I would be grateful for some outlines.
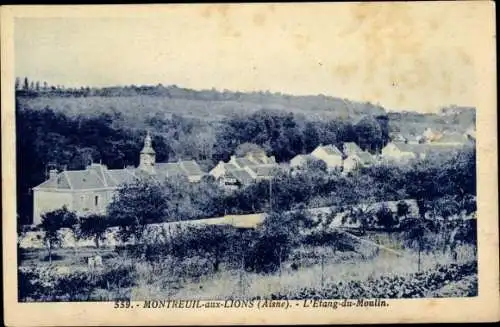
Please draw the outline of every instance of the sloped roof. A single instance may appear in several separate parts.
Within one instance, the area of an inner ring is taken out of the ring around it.
[[[298,155],[297,155],[293,158],[291,160],[299,159],[301,160],[314,159],[315,157],[309,154],[300,154]]]
[[[419,144],[397,143],[395,142],[393,143],[400,151],[405,152],[409,152],[417,154],[420,154],[425,153],[429,151],[429,145],[427,144]]]
[[[367,152],[361,152],[354,154],[361,160],[363,164],[370,164],[375,163],[376,160],[375,159],[372,155]]]
[[[237,169],[229,171],[226,174],[231,177],[233,177],[242,184],[247,184],[252,182],[253,180],[252,176],[245,170],[243,169]]]
[[[322,148],[327,154],[331,155],[335,155],[342,156],[342,152],[335,146],[330,144],[330,145],[323,146]]]
[[[345,154],[358,153],[364,152],[363,151],[356,143],[352,142],[347,142],[343,144],[343,146]]]
[[[243,167],[256,164],[256,163],[247,158],[234,158],[234,161],[238,166]],[[260,158],[259,159],[260,161]]]
[[[109,170],[108,169],[107,174],[109,178],[107,180],[109,185],[112,186],[119,186],[120,184],[133,182],[136,178],[134,175],[134,170],[136,169],[115,169],[113,170]]]
[[[234,165],[230,163],[224,163],[224,166],[225,170],[230,171],[232,171],[240,169],[241,168],[239,168]]]
[[[131,182],[138,178],[148,176],[149,173],[138,168],[130,168],[109,170],[103,165],[93,164],[85,170],[64,171],[59,173],[54,177],[38,185],[37,188],[66,189],[80,190],[91,189],[97,189],[111,187],[116,187],[122,184]],[[180,175],[187,176],[199,176],[204,174],[195,161],[182,161],[174,163],[158,163],[154,165],[156,176],[165,177],[176,176]]]
[[[268,164],[266,165],[258,165],[248,166],[248,168],[255,172],[257,176],[271,176],[273,172],[273,170],[277,168],[277,166],[276,165]]]
[[[59,172],[55,178],[51,178],[42,183],[37,186],[37,188],[47,188],[66,189],[70,189],[70,186],[66,177],[67,176]]]
[[[180,164],[185,171],[187,172],[188,176],[196,176],[203,175],[203,172],[200,167],[196,162],[191,160],[192,161],[181,161]]]
[[[155,168],[156,173],[167,176],[167,177],[181,175],[186,175],[186,171],[182,169],[178,163],[157,163],[154,168]]]
[[[439,138],[432,142],[433,143],[465,143],[466,139],[464,135],[462,134],[454,133],[450,133],[448,134],[443,134],[442,137]]]
[[[251,161],[253,162],[251,163],[264,164],[269,164],[274,163],[276,162],[274,158],[275,157],[268,157],[265,152],[259,152],[250,152],[244,157],[247,159]]]
[[[66,171],[61,174],[65,174],[72,189],[91,189],[102,188],[107,187],[102,178],[100,178],[96,172],[92,170],[84,170],[82,171]]]
[[[433,142],[433,143],[414,144],[396,143],[393,144],[401,151],[404,152],[410,152],[418,155],[427,154],[433,152],[439,152],[443,153],[458,150],[462,145],[460,144],[444,143]]]

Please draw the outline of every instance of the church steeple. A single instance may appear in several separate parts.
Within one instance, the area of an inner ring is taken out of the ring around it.
[[[152,140],[149,131],[147,131],[147,134],[144,141],[144,146],[141,152],[140,153],[140,162],[139,167],[144,170],[148,171],[152,173],[154,168],[155,162],[155,152],[152,146]]]

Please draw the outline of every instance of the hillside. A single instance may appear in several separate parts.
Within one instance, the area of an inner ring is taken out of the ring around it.
[[[129,86],[121,87],[66,89],[62,87],[51,87],[17,90],[17,104],[22,108],[38,110],[48,107],[57,112],[61,112],[69,116],[83,115],[89,117],[105,113],[114,114],[119,113],[130,127],[145,128],[144,121],[153,117],[168,119],[173,115],[210,121],[218,121],[234,115],[248,115],[263,109],[289,112],[306,117],[311,120],[336,119],[355,121],[366,115],[383,115],[387,111],[381,106],[366,102],[360,102],[334,97],[321,95],[299,96],[266,92],[241,92],[209,90],[195,90],[178,87],[174,85],[165,87],[160,84],[156,86]],[[428,126],[435,130],[463,132],[470,126],[475,125],[475,108],[455,106],[448,106],[441,109],[439,113],[423,114],[409,111],[389,112],[391,131],[404,130],[411,134],[421,134]]]
[[[364,115],[379,115],[385,113],[385,109],[377,105],[321,95],[307,96],[296,96],[265,92],[252,92],[248,93],[210,90],[193,90],[181,88],[174,86],[164,87],[160,85],[153,87],[120,87],[93,89],[17,90],[19,105],[33,109],[42,109],[48,107],[71,115],[83,113],[92,114],[117,110],[126,116],[133,116],[136,120],[138,113],[142,117],[152,116],[158,113],[165,114],[179,114],[209,120],[216,120],[236,114],[249,114],[262,109],[281,110],[305,115],[313,119],[332,118],[357,118]]]

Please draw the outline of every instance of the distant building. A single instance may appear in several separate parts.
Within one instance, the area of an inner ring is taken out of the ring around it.
[[[269,157],[262,151],[252,151],[241,157],[231,156],[228,163],[221,161],[208,173],[212,176],[227,190],[234,190],[238,188],[249,184],[254,181],[266,180],[272,177],[274,171],[278,166],[274,157],[274,156]]]
[[[440,137],[435,139],[431,141],[432,144],[437,145],[451,145],[460,146],[466,144],[469,140],[467,136],[467,135],[462,134],[458,133],[445,133],[440,136]]]
[[[317,159],[324,161],[326,164],[328,169],[331,170],[342,167],[343,161],[343,155],[341,151],[337,147],[333,145],[321,145],[311,152],[311,156]],[[296,162],[301,160],[299,157]]]
[[[416,159],[420,155],[422,151],[424,146],[420,144],[413,144],[394,142],[390,142],[382,149],[381,154],[382,159],[386,161],[394,161],[399,163],[406,162],[411,161],[409,160]]]
[[[382,150],[381,158],[386,162],[390,161],[400,163],[406,163],[413,159],[421,160],[427,158],[430,153],[445,153],[455,151],[461,148],[465,143],[458,144],[450,143],[441,143],[437,142],[417,144],[412,144],[389,142]]]
[[[352,142],[345,142],[342,148],[344,156],[343,165],[343,172],[346,173],[350,172],[358,168],[363,167],[369,167],[377,162],[377,158],[370,153],[361,149],[356,143]]]
[[[364,152],[356,143],[352,142],[347,142],[343,144],[342,151],[345,156],[349,156],[354,154],[358,154]]]
[[[199,182],[204,174],[195,161],[181,161],[173,163],[156,163],[156,158],[149,132],[145,139],[144,146],[140,154],[140,163],[137,168],[133,167],[121,169],[108,169],[105,165],[93,163],[84,170],[65,171],[59,172],[55,170],[50,171],[48,180],[33,188],[33,224],[40,224],[43,213],[61,208],[65,206],[79,215],[96,214],[104,214],[116,191],[121,184],[131,182],[146,176],[152,176],[157,179],[162,179],[175,176],[184,176],[191,182]]]
[[[308,161],[316,159],[315,157],[309,154],[299,154],[290,160],[290,168],[295,169],[305,167]]]
[[[368,167],[376,163],[376,158],[369,153],[364,151],[361,152],[354,152],[347,156],[345,158],[343,162],[343,172],[350,172],[356,169],[363,167]]]

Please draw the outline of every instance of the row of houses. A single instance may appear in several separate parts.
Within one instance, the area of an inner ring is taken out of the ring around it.
[[[465,134],[447,134],[437,133],[427,129],[423,134],[421,139],[413,141],[395,138],[384,147],[379,154],[372,154],[363,150],[355,143],[351,142],[343,144],[341,150],[334,145],[320,145],[309,154],[300,154],[291,159],[290,166],[293,169],[299,169],[305,167],[310,160],[320,160],[324,162],[329,170],[337,169],[345,173],[348,173],[360,167],[367,167],[377,163],[406,163],[412,160],[422,160],[432,153],[447,152],[456,150],[467,144],[475,141],[475,131],[470,130]]]
[[[409,133],[404,131],[391,133],[390,137],[393,142],[408,143],[413,144],[432,143],[436,145],[442,144],[451,145],[460,145],[466,142],[472,141],[476,139],[476,132],[474,126],[470,126],[464,133],[445,131],[432,130],[430,127],[426,128],[421,134],[417,135],[413,135]]]
[[[344,143],[340,150],[334,145],[321,145],[309,154],[301,154],[296,156],[287,164],[278,164],[273,156],[269,156],[263,151],[251,151],[241,157],[231,156],[228,162],[220,162],[208,172],[204,172],[196,161],[192,160],[164,163],[156,163],[156,154],[153,148],[151,137],[148,133],[145,139],[138,166],[119,169],[109,169],[103,164],[92,163],[83,170],[63,171],[50,170],[48,179],[39,185],[33,188],[33,224],[41,224],[41,216],[46,212],[61,208],[64,206],[80,215],[105,213],[108,205],[121,184],[126,183],[149,176],[159,180],[163,180],[170,177],[183,176],[193,183],[198,182],[206,175],[212,176],[223,188],[229,192],[250,184],[256,181],[269,180],[279,168],[295,170],[306,167],[310,159],[323,160],[329,170],[338,169],[346,173],[350,172],[359,167],[366,167],[381,161],[392,161],[403,162],[413,159],[421,159],[434,150],[446,151],[458,145],[443,142],[423,143],[391,142],[385,146],[380,155],[373,155],[363,150],[355,143]]]
[[[374,157],[368,152],[362,150],[356,143],[350,142],[344,143],[341,150],[334,145],[321,145],[319,146],[309,154],[302,155],[298,155],[291,159],[290,164],[290,168],[295,169],[300,169],[306,167],[311,160],[322,160],[326,165],[328,170],[338,169],[344,172],[349,172],[361,166],[368,166],[375,163]]]

